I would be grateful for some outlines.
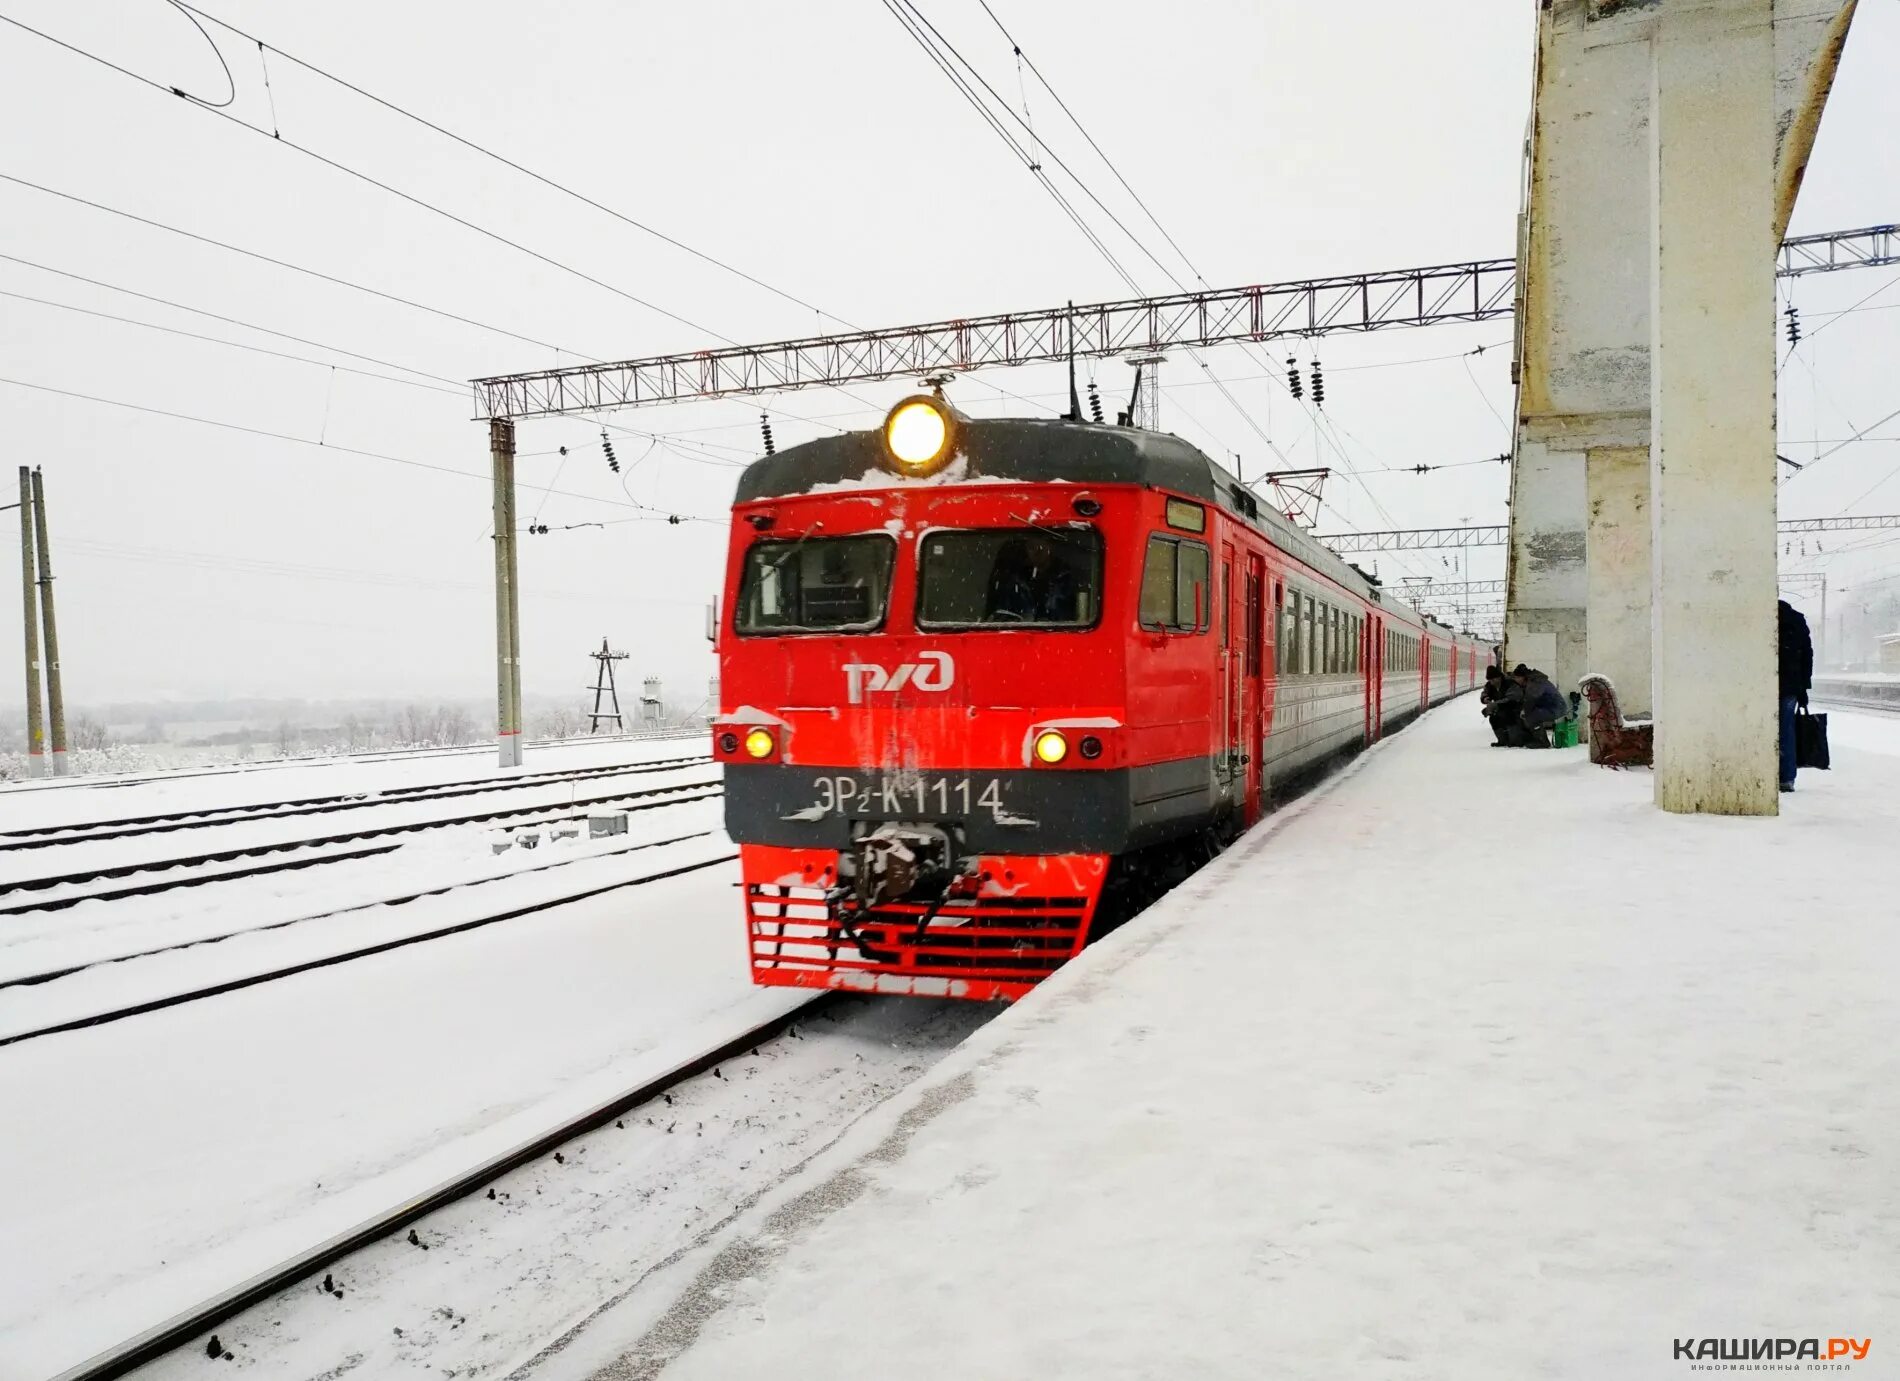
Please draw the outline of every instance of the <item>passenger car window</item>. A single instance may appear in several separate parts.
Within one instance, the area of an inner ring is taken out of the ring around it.
[[[1087,527],[931,531],[922,542],[917,620],[919,628],[1030,627],[1092,627],[1099,619],[1103,566],[1103,539],[1097,530]]]
[[[1198,543],[1155,535],[1150,537],[1144,566],[1140,607],[1140,623],[1145,628],[1178,631],[1204,631],[1209,625],[1211,594],[1209,587],[1210,559],[1208,548]]]
[[[874,629],[884,621],[894,561],[895,541],[881,533],[842,537],[760,540],[747,549],[735,617],[735,629],[743,635]]]

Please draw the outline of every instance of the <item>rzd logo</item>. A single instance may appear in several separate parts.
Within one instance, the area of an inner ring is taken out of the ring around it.
[[[954,683],[955,670],[951,655],[941,652],[921,652],[916,662],[900,664],[894,671],[887,671],[879,665],[862,663],[846,664],[843,668],[847,678],[849,704],[863,705],[866,693],[896,693],[908,685],[922,692],[939,692],[947,690]]]

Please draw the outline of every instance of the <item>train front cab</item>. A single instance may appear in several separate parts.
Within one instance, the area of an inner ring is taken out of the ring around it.
[[[1209,715],[1211,651],[1216,636],[1234,637],[1241,621],[1215,604],[1216,542],[1203,507],[1134,485],[897,488],[872,495],[781,498],[742,513],[728,575],[734,617],[721,632],[722,699],[714,753],[727,767],[727,826],[741,846],[749,957],[755,983],[990,999],[1019,997],[1087,943],[1113,858],[1198,828],[1244,799],[1249,756],[1238,740],[1249,709],[1236,698]],[[798,568],[822,569],[827,543],[859,538],[890,544],[888,597],[854,628],[759,627],[754,565],[793,551]],[[956,576],[957,551],[972,559],[1039,529],[1090,548],[1096,567],[1078,617],[1061,625],[1000,626],[979,612],[984,581]],[[764,757],[749,756],[746,740],[761,728],[773,739]],[[897,886],[867,885],[867,869],[887,875],[908,870]]]

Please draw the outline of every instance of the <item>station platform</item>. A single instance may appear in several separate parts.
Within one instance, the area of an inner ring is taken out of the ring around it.
[[[536,1376],[962,1381],[978,1378],[1641,1378],[1772,1367],[1681,1360],[1678,1339],[1872,1339],[1861,1376],[1900,1376],[1900,877],[1900,722],[1867,718],[1826,773],[1804,773],[1777,820],[1666,816],[1651,804],[1651,775],[1591,767],[1583,751],[1496,751],[1469,696],[1436,710],[1267,822],[1167,899],[1001,1016],[760,1202],[588,1327]]]

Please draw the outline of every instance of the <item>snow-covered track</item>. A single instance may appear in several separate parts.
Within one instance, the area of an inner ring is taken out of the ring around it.
[[[525,918],[626,888],[649,884],[718,865],[737,858],[721,836],[706,832],[631,845],[627,849],[544,865],[535,871],[705,839],[705,855],[632,878],[621,878],[541,898],[528,903],[367,944],[361,944],[183,990],[175,990],[140,1001],[0,1035],[0,1047],[51,1035],[94,1027],[462,933],[506,921]],[[466,888],[488,886],[520,876],[520,871],[500,878],[447,886],[239,932],[243,934],[312,922]],[[90,962],[54,972],[23,976],[0,984],[0,988],[37,985],[94,966]],[[195,946],[171,945],[150,952],[154,954]],[[121,960],[147,956],[124,954]]]
[[[291,871],[328,863],[358,860],[388,854],[401,847],[400,841],[332,852],[324,852],[225,869],[206,871],[214,865],[229,862],[240,863],[257,851],[242,851],[229,855],[209,858],[201,856],[177,865],[140,865],[125,876],[136,876],[138,872],[184,870],[182,876],[151,878],[135,883],[29,900],[0,907],[0,917],[66,909],[84,901],[103,901],[150,895],[178,889]]]
[[[246,1309],[358,1251],[483,1188],[497,1178],[553,1152],[566,1143],[658,1098],[685,1082],[781,1034],[791,1023],[808,1015],[814,1005],[835,1000],[833,994],[817,994],[803,1006],[737,1032],[650,1079],[483,1160],[325,1240],[295,1254],[55,1376],[50,1381],[110,1381],[160,1357]]]
[[[425,747],[284,758],[257,758],[219,766],[161,769],[112,775],[76,775],[18,780],[0,784],[0,796],[18,793],[77,790],[100,790],[292,769],[333,767],[340,762],[354,765],[411,762],[428,759],[491,756],[496,752],[492,742],[444,747]],[[655,733],[534,740],[525,745],[530,750],[596,745],[609,742],[640,743],[698,739],[704,741],[707,732],[702,729],[680,729]]]
[[[25,850],[229,824],[356,810],[380,805],[453,798],[619,776],[650,774],[708,763],[711,759],[704,754],[632,764],[579,768],[507,777],[483,777],[446,783],[400,786],[369,793],[343,794],[287,800],[234,808],[204,808],[76,824],[37,826],[0,832],[0,849]]]
[[[265,842],[227,849],[20,879],[0,885],[0,897],[98,881],[126,878],[145,872],[223,863],[243,858],[312,847],[338,845],[456,825],[483,824],[511,827],[556,823],[578,818],[577,811],[611,804],[631,811],[702,799],[720,792],[719,778],[713,778],[635,791],[621,791],[535,807],[512,807],[417,821],[387,823],[333,834],[286,841]],[[220,879],[230,874],[212,874],[200,879],[154,880],[148,891]],[[53,909],[55,898],[39,903],[8,903],[0,915],[35,909]],[[360,856],[360,851],[307,861],[313,863]]]
[[[1824,708],[1829,706],[1854,709],[1861,712],[1892,717],[1900,714],[1900,702],[1837,695],[1818,688],[1811,693],[1811,699],[1816,706]]]

